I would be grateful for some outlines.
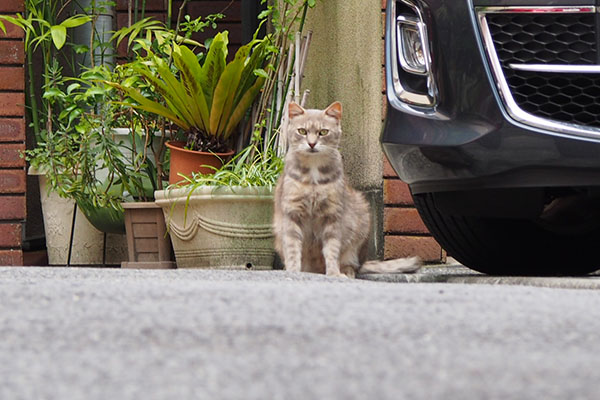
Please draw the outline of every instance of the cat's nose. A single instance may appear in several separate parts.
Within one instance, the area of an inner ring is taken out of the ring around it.
[[[316,141],[315,143],[309,142],[308,143],[308,144],[312,150],[316,145]]]

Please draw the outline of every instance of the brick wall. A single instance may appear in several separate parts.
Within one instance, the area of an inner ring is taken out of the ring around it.
[[[24,54],[22,38],[23,34],[21,30],[6,23],[7,34],[0,33],[0,265],[23,265],[22,241],[23,226],[26,214],[26,206],[25,199],[26,185],[25,162],[20,156],[21,152],[25,149],[24,88],[25,84],[24,75]],[[0,14],[12,14],[23,11],[23,0],[1,0],[0,5]]]
[[[416,210],[407,184],[401,181],[384,155],[384,258],[388,259],[418,255],[426,262],[444,262],[446,257],[445,252],[436,241],[432,238]],[[385,69],[384,60],[382,60],[382,86],[384,118],[387,105],[385,85]],[[385,26],[385,16],[386,0],[381,1],[383,26]]]

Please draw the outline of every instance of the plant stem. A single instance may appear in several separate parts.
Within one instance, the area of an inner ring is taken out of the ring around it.
[[[167,15],[167,25],[168,29],[171,29],[172,10],[172,0],[168,0]]]

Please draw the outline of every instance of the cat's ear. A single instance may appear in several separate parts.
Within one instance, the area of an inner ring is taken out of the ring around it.
[[[324,111],[326,115],[330,116],[337,119],[338,121],[341,120],[342,114],[342,104],[338,101],[337,101],[333,103]]]
[[[304,114],[305,111],[301,106],[294,102],[290,102],[288,106],[288,115],[290,119],[291,119],[297,116]]]

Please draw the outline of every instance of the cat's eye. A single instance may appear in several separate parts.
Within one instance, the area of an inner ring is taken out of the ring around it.
[[[307,134],[307,133],[306,129],[300,128],[299,130],[298,128],[298,133],[303,136],[306,136]]]
[[[328,134],[329,132],[329,130],[327,129],[323,129],[319,131],[319,136],[324,136]]]

